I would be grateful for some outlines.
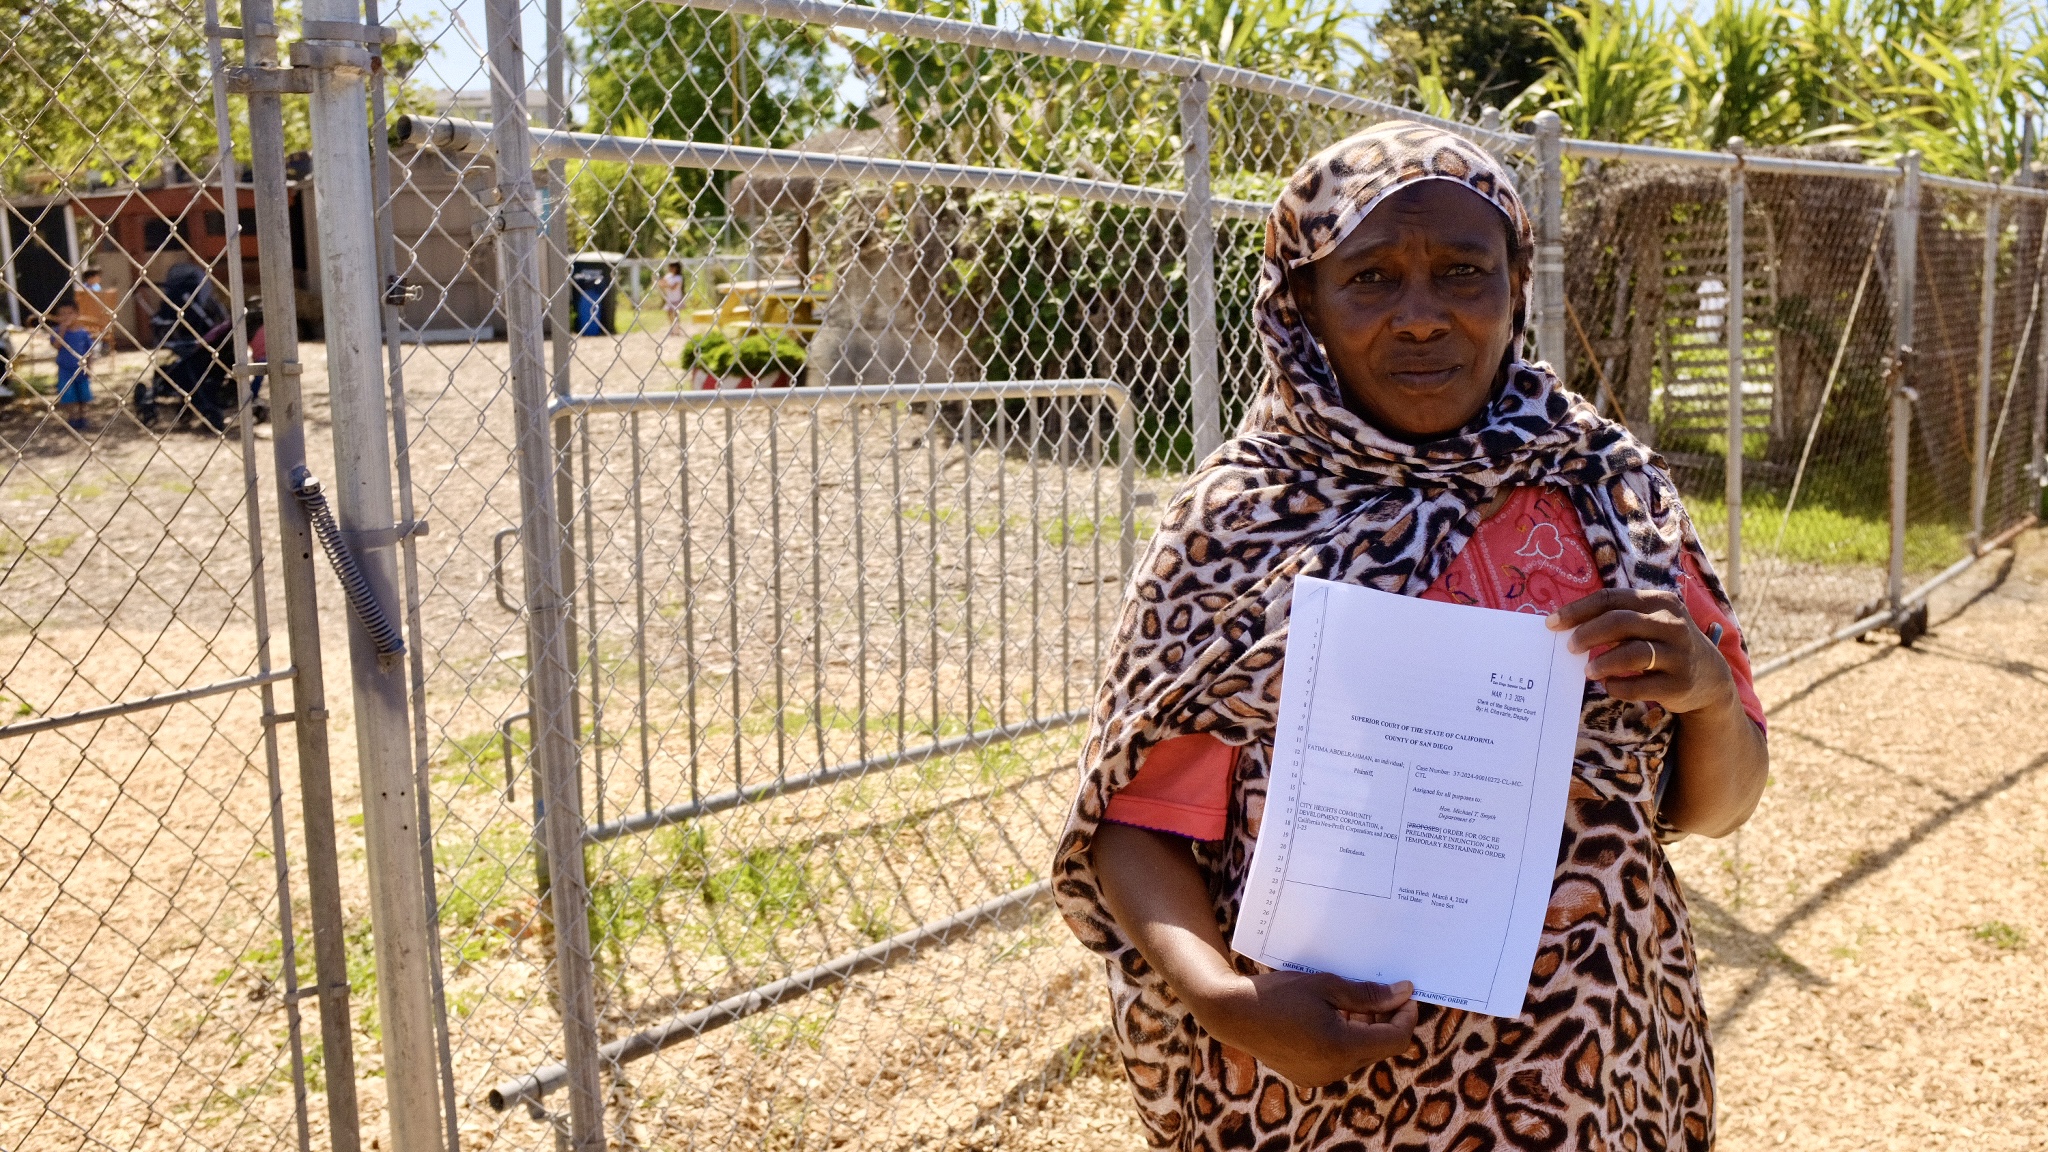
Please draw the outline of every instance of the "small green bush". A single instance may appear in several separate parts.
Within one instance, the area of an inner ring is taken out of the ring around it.
[[[806,356],[804,348],[786,336],[771,337],[764,333],[757,332],[742,339],[735,347],[738,368],[747,376],[762,377],[778,370],[795,375],[801,372]]]
[[[681,367],[685,369],[700,368],[716,377],[731,373],[738,361],[735,345],[723,331],[714,328],[689,339],[682,348]]]

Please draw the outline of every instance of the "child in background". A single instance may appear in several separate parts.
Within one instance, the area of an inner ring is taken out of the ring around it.
[[[116,322],[116,295],[102,285],[99,268],[87,267],[81,271],[81,284],[75,295],[81,322],[94,337],[96,345],[102,348],[110,347],[109,332]]]
[[[672,333],[679,324],[685,298],[685,279],[680,261],[671,261],[658,281],[669,322],[669,328]]]
[[[72,430],[83,433],[90,430],[84,414],[92,398],[89,362],[96,343],[95,336],[83,323],[75,300],[68,296],[57,302],[51,316],[51,342],[55,350],[58,382],[57,406]]]

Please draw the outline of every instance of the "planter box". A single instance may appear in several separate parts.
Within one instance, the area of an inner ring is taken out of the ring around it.
[[[692,386],[699,390],[708,390],[728,388],[752,389],[757,388],[786,388],[794,385],[791,373],[779,370],[757,377],[735,372],[717,376],[702,368],[692,368]]]

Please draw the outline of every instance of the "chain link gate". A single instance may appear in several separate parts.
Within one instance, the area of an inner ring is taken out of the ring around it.
[[[1101,1043],[1100,1010],[1082,988],[1093,965],[1050,914],[1044,878],[1127,565],[1156,505],[1246,395],[1241,325],[1226,389],[1218,312],[1242,320],[1260,203],[1214,195],[1201,177],[1270,197],[1272,170],[1394,109],[1353,95],[1163,55],[898,13],[795,2],[772,17],[849,22],[947,54],[984,45],[979,77],[934,99],[974,101],[1012,76],[1111,101],[1131,148],[1092,170],[1024,165],[937,124],[896,149],[571,133],[559,42],[523,46],[516,4],[489,5],[484,29],[452,28],[484,61],[493,121],[412,115],[394,123],[392,219],[411,214],[412,262],[393,271],[428,290],[402,320],[419,513],[455,532],[422,555],[428,721],[455,1097],[507,1113],[468,1112],[464,1139],[578,1146],[984,1142]],[[695,301],[702,318],[605,323],[604,254],[578,251],[617,214],[578,195],[596,172],[626,195],[718,197],[753,214],[739,282]],[[651,6],[673,27],[713,26],[770,57],[805,35],[801,26]],[[809,362],[793,372],[773,339],[759,363],[705,354],[716,328],[808,340]],[[460,281],[479,268],[496,277],[501,313],[481,324],[463,315]],[[469,249],[458,275],[432,253],[450,238]],[[1256,147],[1211,120],[1280,133]],[[1217,251],[1238,262],[1223,300]]]
[[[137,15],[63,4],[26,9],[6,48],[17,87],[41,87],[40,109],[5,133],[6,217],[6,304],[10,323],[82,357],[99,395],[31,347],[11,346],[0,454],[0,679],[9,715],[0,725],[0,907],[0,1145],[11,1147],[358,1147],[355,1064],[310,526],[286,479],[306,461],[278,87],[250,86],[247,67],[228,68],[212,3]],[[250,66],[275,60],[275,29],[259,19],[245,45]],[[229,88],[260,93],[246,123],[230,116]],[[280,659],[270,620],[282,606],[289,663]],[[245,171],[233,142],[252,137],[256,162]],[[315,1038],[302,1027],[307,1004],[321,1019]],[[278,728],[291,730],[290,775]]]

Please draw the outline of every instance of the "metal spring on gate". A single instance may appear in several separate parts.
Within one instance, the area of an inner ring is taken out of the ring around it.
[[[304,511],[342,587],[346,599],[368,633],[380,657],[393,657],[405,654],[403,636],[386,615],[361,567],[347,544],[326,500],[321,484],[308,468],[302,465],[294,469],[291,478],[294,495]]]

